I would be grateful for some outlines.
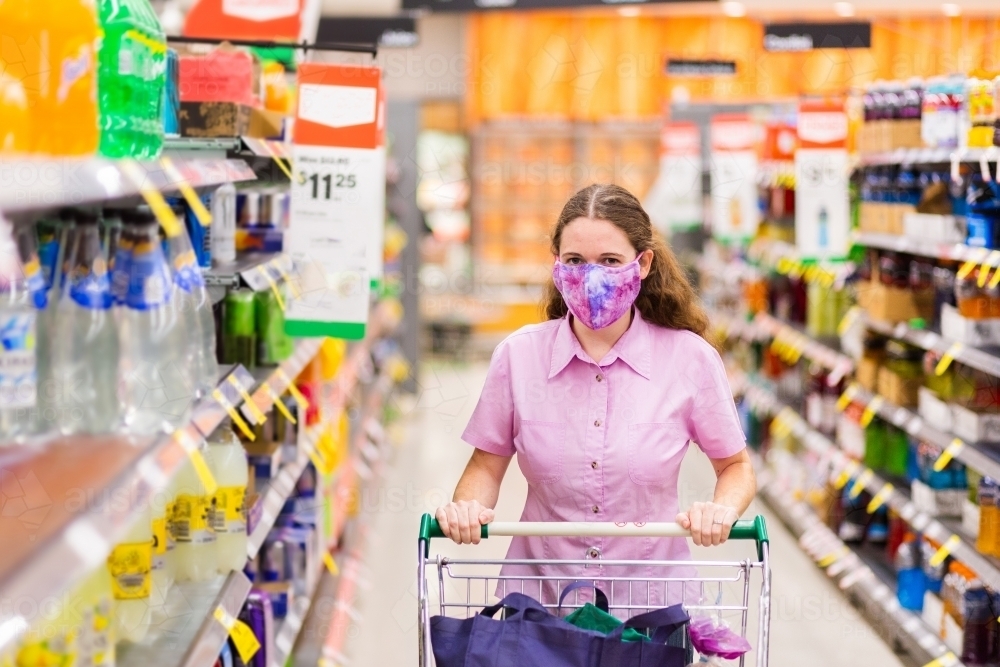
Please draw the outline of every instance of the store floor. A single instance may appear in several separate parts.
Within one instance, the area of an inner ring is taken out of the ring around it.
[[[361,586],[355,604],[357,624],[350,629],[346,653],[352,667],[415,666],[418,633],[416,620],[416,536],[420,515],[447,501],[471,451],[459,438],[478,399],[487,369],[486,363],[461,364],[434,361],[424,367],[415,407],[407,406],[406,433],[378,491],[362,497],[362,510],[370,535]],[[836,588],[799,548],[791,534],[757,501],[747,514],[765,513],[769,521],[773,578],[770,664],[774,667],[800,666],[807,656],[811,667],[833,667],[851,663],[852,667],[893,667],[903,664]],[[714,479],[708,459],[692,446],[682,472],[681,505],[711,495]],[[504,482],[497,511],[498,520],[517,521],[527,486],[516,465],[512,465]],[[433,544],[441,553],[477,558],[503,558],[509,539],[489,539],[477,547],[460,547],[451,543]],[[746,557],[747,543],[730,543],[714,550],[697,549],[694,558],[736,560]]]

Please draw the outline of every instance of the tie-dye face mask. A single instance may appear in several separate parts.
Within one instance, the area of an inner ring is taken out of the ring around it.
[[[595,264],[568,265],[556,260],[553,269],[554,284],[563,297],[570,312],[588,328],[596,330],[609,326],[625,314],[632,306],[640,291],[641,278],[639,261],[637,257],[633,262],[619,267],[613,267]]]

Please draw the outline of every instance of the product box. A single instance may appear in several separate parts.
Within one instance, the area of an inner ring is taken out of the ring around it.
[[[179,94],[181,102],[229,102],[253,107],[259,105],[261,97],[262,77],[260,63],[250,52],[238,49],[228,44],[223,44],[207,54],[197,54],[190,51],[179,53]]]
[[[267,595],[271,602],[273,613],[275,619],[284,619],[294,603],[295,597],[295,592],[290,581],[276,581],[272,582],[255,582],[254,587]]]
[[[924,144],[921,134],[921,120],[917,119],[907,119],[905,120],[898,120],[888,121],[889,128],[888,132],[889,134],[890,150],[917,148],[923,148]]]
[[[917,291],[888,286],[875,281],[858,283],[857,294],[858,305],[867,312],[869,316],[875,319],[890,322],[908,321],[915,318],[933,319],[934,303],[934,290],[925,290]]]
[[[908,212],[903,215],[903,232],[905,236],[923,241],[935,242],[945,244],[965,243],[967,235],[966,218],[959,216],[924,213]]]
[[[971,319],[961,316],[956,308],[948,304],[943,304],[941,314],[941,331],[942,337],[976,347],[991,346],[1000,346],[1000,319],[996,318],[986,319]]]
[[[260,227],[253,228],[237,228],[235,242],[238,252],[257,252],[278,253],[282,252],[283,247],[284,233],[283,229]]]
[[[181,106],[179,118],[181,135],[188,137],[238,137],[248,134],[252,107],[230,102],[181,102]]]
[[[283,127],[285,115],[279,112],[274,111],[262,108],[251,108],[250,115],[246,136],[253,138],[266,139],[280,139],[283,135]]]
[[[919,480],[913,480],[911,487],[912,500],[917,507],[928,514],[935,517],[962,517],[962,503],[967,497],[967,491],[963,489],[934,489]]]
[[[978,538],[980,523],[980,506],[970,501],[967,496],[963,501],[962,510],[962,527],[964,532],[973,540]]]
[[[949,432],[953,431],[953,418],[952,405],[942,400],[931,389],[921,386],[918,391],[918,415],[939,430]]]
[[[943,601],[939,596],[928,590],[924,595],[924,603],[921,613],[921,617],[928,627],[934,630],[936,635],[941,632],[944,614]]]
[[[1000,413],[992,413],[978,412],[958,404],[951,406],[954,420],[953,427],[954,434],[964,440],[972,442],[979,442],[1000,443]]]
[[[921,385],[921,379],[905,379],[885,367],[881,367],[878,372],[877,387],[877,393],[893,404],[903,407],[909,407],[918,405],[918,391]]]

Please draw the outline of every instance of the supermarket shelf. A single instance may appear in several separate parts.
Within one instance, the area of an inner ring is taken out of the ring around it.
[[[748,380],[737,378],[734,383],[737,387],[744,388],[747,399],[753,407],[783,421],[794,435],[808,448],[830,463],[834,476],[846,471],[854,480],[864,480],[864,489],[873,495],[884,493],[886,503],[912,527],[940,544],[944,544],[954,535],[959,536],[959,542],[951,552],[954,557],[975,571],[983,582],[995,589],[1000,589],[1000,562],[980,554],[969,537],[926,513],[913,503],[907,490],[894,487],[885,479],[848,456],[830,439],[811,428],[798,414],[782,404],[768,391],[756,386],[748,386]],[[857,400],[864,403],[866,398],[859,394]]]
[[[63,594],[95,567],[103,563],[114,544],[125,534],[138,514],[138,509],[147,506],[157,494],[162,493],[188,456],[184,444],[200,443],[219,426],[227,412],[211,396],[194,405],[190,422],[172,434],[140,438],[121,435],[55,437],[41,442],[0,452],[0,466],[4,471],[4,516],[0,517],[0,534],[4,534],[5,546],[0,552],[0,599],[51,599]],[[218,388],[234,406],[241,402],[237,389],[226,380],[232,374],[244,387],[253,378],[239,365],[227,373]],[[18,632],[0,633],[0,653],[15,640]],[[25,628],[26,620],[18,616],[0,618],[16,630]],[[117,501],[128,497],[128,504]]]
[[[963,345],[954,347],[956,342],[946,338],[934,332],[921,329],[915,329],[904,323],[892,324],[865,317],[865,321],[868,328],[883,335],[903,340],[923,349],[936,352],[942,355],[950,351],[956,361],[996,377],[1000,377],[1000,357],[983,350]]]
[[[96,158],[67,158],[46,160],[0,160],[0,211],[9,214],[25,213],[69,206],[93,205],[108,201],[139,196],[139,184],[133,182],[123,166],[125,162]],[[255,180],[255,174],[242,159],[175,159],[174,165],[183,177],[194,187],[209,187],[231,182]],[[139,172],[159,191],[168,193],[177,191],[177,186],[159,162],[138,162]]]
[[[978,162],[983,159],[994,163],[1000,156],[1000,152],[995,148],[981,148],[961,149],[957,150],[948,148],[912,148],[908,149],[898,149],[894,151],[884,153],[862,154],[859,158],[858,166],[933,164],[940,164],[954,162]]]
[[[237,138],[222,137],[212,138],[180,137],[169,137],[164,140],[163,150],[166,157],[177,158],[223,159],[239,150],[241,145]]]
[[[295,350],[291,356],[275,368],[264,368],[260,374],[260,379],[251,395],[251,399],[260,411],[266,413],[274,406],[274,397],[283,395],[287,390],[290,384],[302,371],[305,367],[318,353],[322,344],[321,339],[297,339],[295,345]],[[252,409],[246,405],[242,405],[241,410],[246,417],[252,418]]]
[[[277,282],[283,278],[278,270],[279,266],[286,274],[292,270],[290,257],[281,253],[247,253],[237,257],[235,262],[215,266],[204,271],[203,276],[207,286],[221,286],[231,288],[246,286],[257,291],[268,289],[270,285],[261,273],[266,270],[273,280]]]
[[[280,158],[287,160],[292,159],[291,150],[291,145],[283,141],[275,140],[267,140],[248,137],[241,137],[238,143],[241,143],[241,147],[247,152],[257,157]]]
[[[854,244],[864,246],[922,256],[942,260],[949,260],[965,262],[969,261],[995,268],[1000,267],[1000,256],[988,249],[959,244],[940,243],[920,238],[883,233],[863,232],[856,232],[853,238]]]
[[[221,575],[211,582],[191,582],[176,584],[171,588],[165,607],[165,616],[160,623],[155,610],[153,621],[160,635],[154,642],[141,644],[119,644],[117,663],[123,667],[212,667],[228,637],[227,629],[214,617],[215,610],[221,607],[231,618],[237,618],[252,586],[242,571],[233,571],[227,576]]]
[[[932,444],[943,449],[949,447],[957,438],[927,424],[920,416],[905,408],[899,407],[883,399],[877,402],[875,412],[882,418],[907,432],[914,437]],[[1000,456],[975,443],[963,443],[953,457],[986,476],[996,478],[1000,473]],[[866,405],[871,404],[876,395],[853,384],[854,388],[854,401]]]

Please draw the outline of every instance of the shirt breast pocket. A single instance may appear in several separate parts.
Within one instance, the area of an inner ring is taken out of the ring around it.
[[[687,429],[682,422],[662,422],[631,424],[628,429],[628,463],[629,477],[634,483],[645,486],[664,486],[667,482],[673,469],[680,466],[684,449],[688,439]]]
[[[518,457],[518,464],[527,480],[532,483],[542,484],[554,482],[560,478],[563,474],[566,433],[566,424],[562,422],[532,421],[520,421],[519,433],[515,441]]]

